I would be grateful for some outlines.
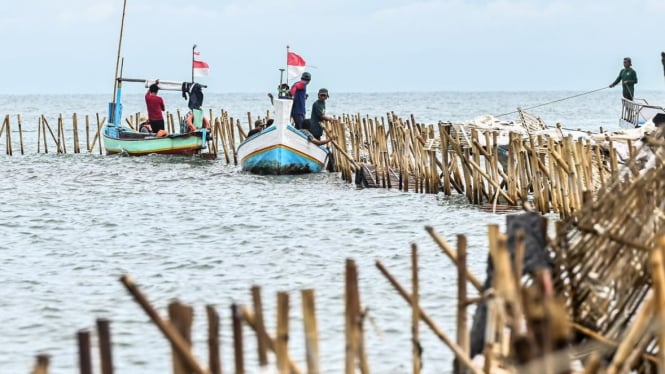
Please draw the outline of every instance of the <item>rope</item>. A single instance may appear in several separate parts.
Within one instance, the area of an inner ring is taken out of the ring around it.
[[[520,110],[528,110],[536,108],[555,103],[573,98],[593,93],[602,90],[609,88],[610,87],[606,86],[601,88],[585,92],[553,101],[525,108],[520,108]],[[520,111],[518,110],[510,112],[508,112],[493,116],[495,117],[499,117],[504,116],[510,114],[518,113]]]

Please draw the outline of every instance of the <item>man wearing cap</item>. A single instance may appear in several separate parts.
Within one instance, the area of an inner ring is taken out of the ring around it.
[[[291,112],[291,116],[294,122],[297,129],[301,129],[301,125],[305,118],[306,110],[306,101],[307,97],[306,88],[311,80],[311,74],[308,72],[304,72],[301,77],[301,80],[292,85],[290,90],[290,94],[293,99],[293,104]]]
[[[311,132],[316,139],[320,140],[323,133],[322,123],[325,121],[331,121],[334,119],[326,114],[326,101],[329,96],[327,88],[321,88],[318,92],[318,96],[317,101],[313,102],[311,113]]]
[[[264,123],[260,120],[256,120],[254,129],[250,130],[248,134],[247,133],[247,138],[262,131],[264,128]]]
[[[614,82],[609,85],[610,88],[616,86],[620,82],[622,82],[623,92],[623,97],[627,99],[632,101],[634,96],[634,85],[638,82],[636,73],[632,66],[632,62],[630,57],[624,57],[623,64],[624,68],[620,71],[618,76]]]

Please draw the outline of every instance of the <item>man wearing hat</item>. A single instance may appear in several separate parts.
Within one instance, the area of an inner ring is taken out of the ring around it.
[[[247,133],[247,138],[248,138],[253,135],[260,132],[264,129],[264,123],[260,120],[256,120],[254,129],[250,130],[248,134]]]
[[[301,77],[301,80],[293,85],[290,90],[290,94],[293,99],[293,105],[291,111],[291,116],[293,119],[296,129],[300,129],[301,127],[302,121],[304,121],[306,112],[306,101],[307,97],[306,88],[311,80],[311,74],[308,72],[304,72]]]
[[[311,132],[314,137],[319,140],[323,133],[322,123],[325,121],[331,121],[334,119],[326,114],[326,101],[329,96],[327,88],[321,88],[318,92],[318,96],[317,101],[313,102],[311,113]]]

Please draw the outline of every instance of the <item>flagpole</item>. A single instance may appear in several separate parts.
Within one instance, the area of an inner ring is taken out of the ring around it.
[[[192,69],[192,75],[191,73],[192,79],[192,83],[194,83],[194,62],[195,50],[197,46],[198,45],[194,44],[192,50],[192,65],[191,63]]]
[[[286,69],[287,73],[286,78],[286,83],[288,86],[289,82],[288,65],[289,48],[290,48],[288,44],[286,47],[287,52]]]

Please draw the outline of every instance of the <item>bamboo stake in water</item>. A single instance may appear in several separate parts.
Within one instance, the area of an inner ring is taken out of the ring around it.
[[[426,230],[443,251],[454,263],[458,263],[458,257],[453,248],[430,226],[425,226]],[[466,273],[466,277],[476,289],[478,292],[482,292],[483,287],[481,283],[467,268]]]
[[[210,374],[222,374],[222,366],[220,354],[219,339],[219,331],[220,325],[219,320],[219,316],[213,305],[206,305],[206,311],[208,323],[208,344],[209,362]]]
[[[72,126],[73,136],[73,143],[74,153],[80,153],[79,139],[78,132],[78,127],[77,114],[75,113],[74,112],[72,121],[73,127]]]
[[[37,357],[35,366],[32,371],[31,374],[48,374],[48,370],[50,358],[50,356],[46,354],[38,354]]]
[[[469,345],[469,337],[467,325],[467,268],[466,264],[467,252],[467,243],[466,236],[462,235],[457,235],[457,275],[458,279],[457,284],[457,343],[465,355],[469,355],[470,350]],[[456,374],[462,373],[463,371],[456,360],[454,370]]]
[[[244,374],[244,348],[242,328],[242,310],[241,306],[236,304],[232,304],[231,308],[233,331],[234,352],[235,374]]]
[[[79,355],[79,374],[92,374],[92,363],[90,345],[90,332],[87,330],[80,330],[77,334],[78,349]]]
[[[275,351],[277,358],[277,369],[280,374],[289,374],[288,353],[289,325],[289,294],[286,292],[278,292],[277,297],[277,330],[275,342]]]
[[[259,286],[252,286],[251,291],[255,314],[257,343],[258,360],[260,366],[265,367],[268,365],[267,351],[268,345],[263,316],[263,310],[261,294],[261,290]]]
[[[205,370],[201,367],[189,350],[187,343],[173,327],[172,325],[162,319],[157,312],[148,301],[128,275],[123,275],[120,279],[123,284],[127,289],[136,301],[143,309],[164,335],[174,346],[177,349],[179,354],[185,358],[189,368],[194,372],[198,374],[207,374]]]
[[[318,330],[316,316],[314,290],[310,289],[301,291],[302,303],[303,318],[305,333],[305,343],[306,351],[307,373],[309,374],[320,374],[319,358]]]
[[[0,130],[4,129],[6,131],[5,136],[6,134],[6,154],[8,155],[12,155],[11,138],[11,132],[9,119],[9,115],[6,115],[5,118],[2,128]],[[0,133],[0,137],[2,133],[2,131],[1,130]]]
[[[435,323],[423,309],[419,307],[420,317],[437,336],[445,344],[450,348],[461,363],[472,373],[477,374],[482,373],[473,364],[471,360],[456,343],[453,342]],[[381,263],[380,261],[376,261],[375,264],[380,271],[403,298],[407,303],[411,304],[412,302],[411,296],[407,292],[388,271]]]
[[[113,370],[112,348],[110,330],[110,321],[106,319],[97,319],[96,323],[97,327],[97,331],[99,342],[101,374],[113,374]]]
[[[417,374],[420,373],[421,367],[421,348],[419,334],[419,289],[417,248],[416,244],[411,244],[412,280],[412,317],[411,321],[412,339],[412,370],[413,374]]]
[[[20,145],[21,155],[25,154],[24,153],[24,147],[22,131],[22,124],[21,115],[19,114],[17,114],[18,127],[19,131],[19,135]]]
[[[168,309],[169,318],[171,324],[178,332],[186,343],[189,349],[191,349],[191,329],[193,317],[193,309],[189,306],[182,304],[176,301],[169,304]],[[179,354],[176,348],[172,344],[172,352],[173,374],[188,374],[186,359]]]
[[[247,308],[243,306],[242,313],[245,322],[256,332],[258,332],[256,323],[255,318],[252,312]],[[302,371],[293,360],[289,357],[287,357],[290,372],[293,374],[301,374]],[[267,346],[272,352],[276,353],[275,348],[276,344],[274,339],[266,332],[266,336]]]
[[[40,153],[41,147],[41,137],[42,125],[42,121],[41,117],[38,118],[37,135],[37,153]]]

